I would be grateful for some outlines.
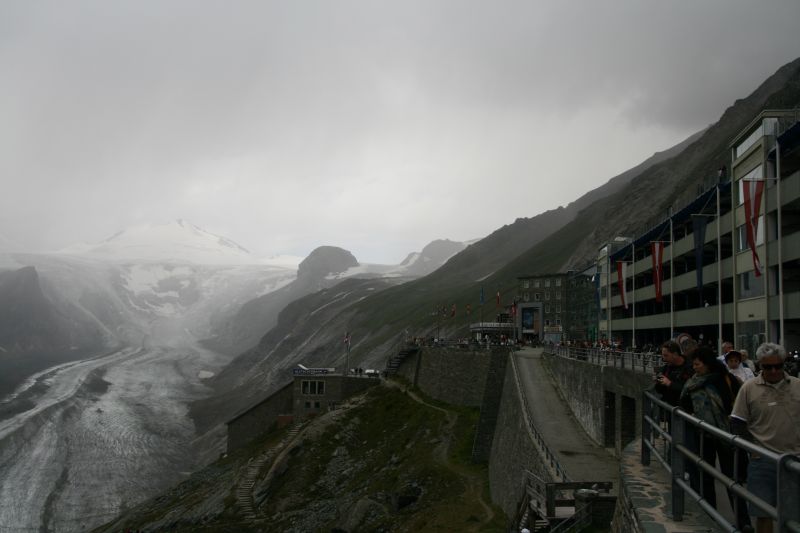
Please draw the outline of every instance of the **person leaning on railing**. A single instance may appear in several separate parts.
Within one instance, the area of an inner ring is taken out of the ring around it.
[[[731,417],[731,428],[733,432],[777,453],[800,455],[800,379],[788,375],[784,370],[786,351],[783,346],[772,343],[763,343],[755,352],[761,371],[760,375],[743,384],[735,401]],[[777,468],[774,462],[751,453],[747,476],[747,489],[774,507],[777,500]],[[772,519],[757,507],[750,505],[750,513],[757,518],[757,532],[772,532]]]
[[[695,373],[686,383],[681,394],[681,406],[684,410],[705,422],[725,432],[729,432],[731,411],[741,383],[717,357],[709,347],[700,347],[692,353],[692,366]],[[702,457],[705,462],[713,466],[718,458],[721,471],[729,477],[734,478],[734,451],[730,446],[711,435],[705,433],[702,449]],[[706,472],[702,472],[703,496],[712,507],[718,508],[715,487],[715,478]],[[737,508],[737,523],[740,529],[751,526],[744,500],[739,500]],[[699,435],[694,434],[691,443],[695,450],[699,450]],[[728,491],[728,496],[733,508],[734,496]]]

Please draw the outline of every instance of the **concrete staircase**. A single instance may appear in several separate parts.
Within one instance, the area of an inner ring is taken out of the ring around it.
[[[406,345],[398,350],[398,352],[391,356],[387,362],[385,370],[387,374],[396,374],[401,363],[409,356],[415,354],[419,351],[419,347],[412,345]]]
[[[289,430],[284,438],[278,443],[266,451],[256,457],[250,459],[243,473],[235,490],[237,506],[243,518],[250,520],[254,520],[258,518],[258,511],[256,507],[253,490],[259,475],[265,465],[272,462],[280,451],[284,449],[297,435],[302,427],[302,423],[295,423]]]

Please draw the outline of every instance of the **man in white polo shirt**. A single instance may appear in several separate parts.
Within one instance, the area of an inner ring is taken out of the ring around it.
[[[749,434],[754,442],[779,454],[790,453],[800,456],[800,385],[800,380],[789,375],[783,370],[786,351],[782,346],[772,343],[763,343],[755,352],[762,371],[760,375],[743,384],[734,403],[731,418],[733,432],[742,435]],[[748,490],[775,507],[777,483],[776,465],[769,460],[752,455],[749,463],[747,484]],[[751,505],[750,514],[757,517],[757,532],[772,532],[772,519],[764,515],[763,511]]]

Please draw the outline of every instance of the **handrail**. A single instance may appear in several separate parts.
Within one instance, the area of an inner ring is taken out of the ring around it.
[[[516,364],[515,358],[512,353],[510,356],[511,364],[517,387],[518,395],[522,401],[525,415],[524,417],[528,430],[533,442],[539,447],[540,451],[548,463],[547,465],[556,478],[560,477],[562,481],[571,481],[562,465],[559,462],[555,454],[550,450],[541,434],[531,419],[526,396],[523,389]]]
[[[597,365],[625,369],[647,374],[652,374],[663,365],[661,355],[653,352],[639,352],[617,351],[595,348],[584,348],[560,345],[545,345],[544,353],[570,359],[582,361]]]
[[[672,512],[674,520],[681,521],[686,493],[718,524],[728,531],[737,531],[737,526],[726,519],[705,499],[701,488],[699,493],[684,479],[687,462],[695,465],[698,472],[706,473],[722,483],[734,495],[756,506],[778,522],[780,531],[789,531],[800,533],[800,507],[796,502],[800,486],[800,458],[790,454],[780,454],[722,430],[695,417],[680,408],[666,403],[646,390],[643,395],[641,464],[650,465],[651,453],[655,455],[670,474],[672,486]],[[721,443],[735,448],[735,458],[740,453],[754,453],[774,464],[776,469],[778,502],[776,506],[770,505],[741,485],[737,479],[732,479],[704,460],[698,452],[686,446],[684,437],[690,425],[701,435],[701,448],[706,436],[714,437]],[[655,433],[663,438],[670,451],[662,456],[657,452]],[[661,427],[661,420],[666,420],[670,432],[664,431]]]

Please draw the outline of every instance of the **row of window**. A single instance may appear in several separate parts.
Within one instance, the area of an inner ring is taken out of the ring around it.
[[[523,301],[527,302],[531,300],[531,296],[529,292],[523,292]],[[541,301],[542,297],[542,293],[537,292],[533,294],[534,298],[534,301]],[[551,300],[551,294],[549,290],[544,292],[545,301]],[[555,292],[554,299],[558,300],[562,300],[562,292]]]
[[[554,287],[560,287],[562,283],[562,278],[555,278],[551,280],[550,278],[544,278],[546,279],[523,280],[522,284],[524,289],[532,288],[540,288],[542,285],[542,281],[544,287],[547,288],[551,287],[551,282]]]

